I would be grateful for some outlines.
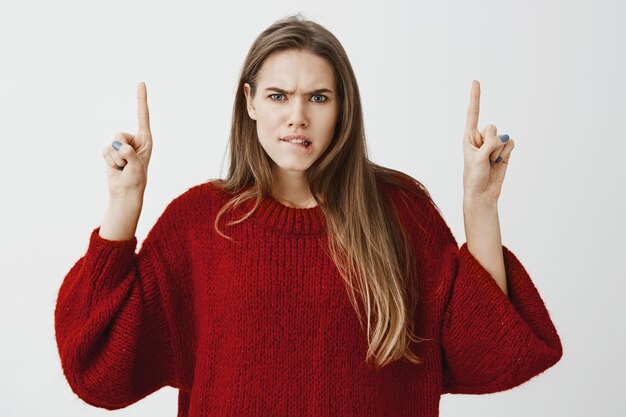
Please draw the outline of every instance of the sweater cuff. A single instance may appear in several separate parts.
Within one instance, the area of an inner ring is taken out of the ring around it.
[[[136,235],[130,239],[126,240],[109,240],[104,238],[99,235],[99,232],[102,226],[98,226],[91,232],[90,239],[90,246],[101,248],[123,248],[127,246],[132,246],[133,251],[136,249],[137,241]]]
[[[489,273],[468,250],[466,241],[459,250],[460,268],[464,271],[464,275],[476,280],[488,298],[493,300],[497,305],[510,304],[515,308],[515,312],[530,326],[541,339],[547,342],[552,341],[559,345],[559,339],[543,300],[527,271],[517,257],[506,246],[502,245],[502,249],[505,267],[508,297]]]
[[[120,241],[114,241],[103,238],[99,235],[100,225],[92,231],[89,241],[88,249],[84,257],[84,267],[91,271],[109,271],[110,273],[105,276],[97,275],[94,285],[94,291],[109,291],[116,287],[125,277],[133,266],[137,241],[135,235],[131,239]]]

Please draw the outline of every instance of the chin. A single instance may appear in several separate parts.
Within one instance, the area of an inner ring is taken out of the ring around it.
[[[277,169],[278,168],[285,171],[294,172],[303,172],[307,171],[310,166],[311,165],[303,166],[302,166],[282,165],[277,165]]]
[[[274,168],[276,168],[280,169],[284,171],[297,172],[305,172],[312,165],[312,161],[311,163],[305,163],[307,164],[289,162],[285,163],[277,163],[276,161],[272,161],[274,166]]]

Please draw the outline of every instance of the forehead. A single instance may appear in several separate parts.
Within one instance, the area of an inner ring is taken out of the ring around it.
[[[273,85],[285,88],[289,88],[301,86],[322,87],[333,88],[334,82],[333,70],[331,66],[324,58],[307,51],[288,50],[274,53],[265,60],[258,74],[258,83],[265,85]]]

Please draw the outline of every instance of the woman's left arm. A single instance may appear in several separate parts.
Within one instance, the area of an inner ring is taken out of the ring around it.
[[[463,178],[464,194],[463,203],[464,225],[468,250],[493,278],[504,293],[508,296],[507,281],[505,269],[497,204],[509,159],[514,146],[514,141],[507,135],[497,135],[497,128],[493,125],[488,125],[481,133],[477,129],[480,104],[480,85],[478,81],[473,81],[471,91],[465,132],[463,140],[464,152],[464,171]]]
[[[522,264],[510,250],[502,245],[497,208],[497,202],[513,143],[506,135],[496,136],[496,126],[490,125],[480,134],[476,127],[478,116],[480,91],[478,81],[473,81],[464,142],[464,194],[463,205],[467,243],[458,248],[454,240],[441,251],[441,271],[435,275],[442,277],[449,292],[445,307],[441,336],[444,360],[443,385],[444,392],[474,394],[498,392],[517,386],[554,365],[562,356],[563,350],[559,336],[540,295]],[[437,224],[443,225],[443,221],[437,218]]]

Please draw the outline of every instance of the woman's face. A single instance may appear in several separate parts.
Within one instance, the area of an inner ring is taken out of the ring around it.
[[[256,123],[257,134],[261,145],[274,163],[272,170],[281,169],[287,171],[299,171],[303,174],[325,151],[331,142],[337,122],[338,108],[333,71],[331,66],[321,57],[306,51],[287,50],[274,53],[265,60],[258,74],[254,100],[250,94],[250,84],[244,83],[244,91],[246,95],[248,114]],[[305,134],[310,142],[307,147],[281,140],[285,135]]]

